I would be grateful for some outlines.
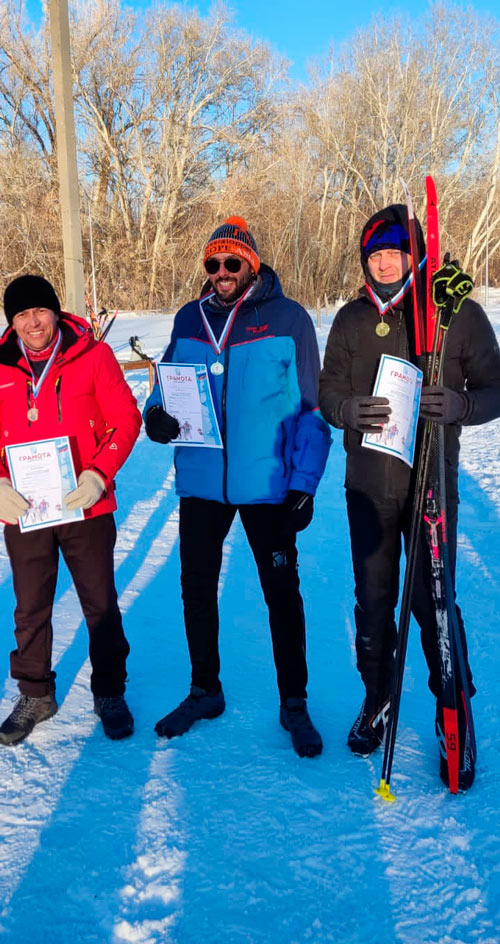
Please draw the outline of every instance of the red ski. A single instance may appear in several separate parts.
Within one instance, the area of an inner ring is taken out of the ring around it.
[[[381,781],[377,792],[387,800],[395,799],[389,788],[398,720],[420,530],[424,525],[430,554],[432,595],[435,607],[442,686],[441,698],[443,735],[450,793],[458,793],[460,749],[457,698],[458,694],[465,710],[466,732],[475,760],[475,739],[462,640],[459,631],[447,541],[444,447],[444,430],[435,423],[426,421],[420,446],[399,623],[394,682],[387,730]],[[449,326],[456,299],[451,295],[442,307],[436,308],[432,296],[432,277],[440,266],[439,225],[436,189],[432,177],[426,177],[427,209],[427,265],[425,302],[419,263],[418,239],[412,201],[406,184],[401,180],[406,195],[413,281],[415,351],[427,384],[442,384],[443,368]]]

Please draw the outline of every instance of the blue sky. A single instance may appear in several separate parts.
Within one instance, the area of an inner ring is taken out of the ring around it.
[[[428,0],[409,0],[405,3],[391,2],[384,3],[379,0],[305,0],[230,0],[226,5],[234,12],[235,24],[256,38],[269,41],[272,46],[292,62],[291,73],[292,77],[299,80],[306,76],[306,64],[308,59],[326,53],[331,42],[335,46],[351,36],[359,29],[368,26],[374,15],[382,15],[389,21],[402,13],[409,16],[418,16],[431,6]],[[479,12],[499,15],[498,0],[474,0],[470,3],[458,3],[453,6],[471,7]],[[209,0],[190,3],[185,1],[178,4],[188,9],[197,8],[202,15],[207,15],[212,4]],[[27,0],[27,8],[36,16],[40,16],[42,7],[41,0]],[[151,5],[151,0],[124,0],[131,8],[144,9]]]
[[[256,38],[267,40],[292,62],[291,76],[300,79],[306,75],[306,63],[309,58],[325,54],[332,42],[336,46],[370,24],[375,15],[383,15],[388,22],[401,15],[418,16],[431,7],[429,0],[408,0],[404,2],[376,0],[301,0],[229,0],[227,6],[235,12],[235,22]],[[452,6],[471,7],[479,12],[488,12],[499,16],[498,0],[474,0],[470,3],[457,3]],[[183,3],[187,7],[196,6],[202,14],[209,11],[211,4],[207,2]],[[147,5],[144,0],[137,0],[139,4]]]

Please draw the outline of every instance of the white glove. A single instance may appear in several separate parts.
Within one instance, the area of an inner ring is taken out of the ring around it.
[[[100,476],[92,470],[88,469],[82,471],[78,479],[77,487],[66,495],[64,499],[65,504],[68,509],[72,510],[80,508],[87,509],[91,508],[100,498],[105,489],[105,484]]]
[[[0,480],[0,519],[10,524],[17,524],[19,518],[27,511],[29,504],[22,495],[13,488],[10,482],[7,478],[2,477]]]

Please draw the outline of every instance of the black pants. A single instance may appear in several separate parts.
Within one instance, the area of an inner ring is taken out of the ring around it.
[[[11,676],[18,681],[20,693],[38,698],[55,690],[55,672],[51,669],[52,646],[52,609],[55,594],[60,550],[72,576],[89,631],[89,652],[92,668],[91,689],[94,694],[109,696],[124,694],[126,674],[125,664],[130,648],[124,635],[115,586],[113,552],[116,539],[116,527],[112,513],[95,518],[30,532],[21,533],[17,525],[5,527],[5,541],[11,564],[17,605],[14,616],[17,647],[11,654]]]
[[[361,491],[346,489],[346,495],[355,583],[355,611],[357,665],[368,693],[381,697],[390,690],[392,679],[393,655],[397,640],[397,634],[394,613],[398,600],[402,538],[408,542],[411,519],[411,503],[406,499],[374,499]],[[429,687],[434,695],[439,696],[441,687],[435,611],[430,588],[430,559],[423,527],[420,534],[412,606],[412,612],[420,626],[422,645],[429,671]],[[452,578],[455,583],[457,516],[457,500],[450,499],[447,505],[447,535]],[[466,654],[465,633],[461,612],[457,605],[457,618]],[[467,662],[470,693],[475,693],[470,670]]]
[[[223,542],[238,511],[257,565],[260,581],[268,608],[274,658],[281,701],[291,696],[306,697],[307,671],[305,651],[305,624],[302,598],[300,594],[295,540],[285,533],[282,506],[269,504],[237,506],[195,498],[182,498],[180,502],[180,543],[182,592],[187,640],[191,659],[193,684],[210,691],[218,691],[220,687],[219,675],[220,667],[218,640],[219,621],[217,591],[222,558]]]

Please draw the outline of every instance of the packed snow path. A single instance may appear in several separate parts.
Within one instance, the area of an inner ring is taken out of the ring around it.
[[[309,711],[325,739],[321,758],[299,760],[278,721],[278,701],[267,620],[254,565],[239,522],[234,525],[227,543],[221,583],[221,658],[227,709],[221,719],[201,723],[183,738],[168,742],[156,738],[154,722],[185,697],[189,684],[189,666],[182,624],[177,543],[178,508],[174,487],[171,448],[150,443],[143,434],[118,480],[117,584],[130,647],[128,696],[137,731],[128,742],[109,742],[92,712],[86,630],[66,569],[62,565],[54,616],[59,713],[17,748],[1,748],[0,940],[20,944],[300,944],[500,944],[500,851],[498,783],[500,778],[497,618],[500,600],[500,421],[463,434],[458,582],[478,691],[474,704],[480,751],[476,783],[468,796],[452,797],[440,784],[430,696],[416,628],[412,626],[392,784],[398,801],[387,805],[373,793],[380,779],[381,751],[367,761],[351,756],[344,741],[363,697],[353,655],[352,582],[342,483],[344,463],[341,434],[335,430],[330,460],[317,497],[314,523],[299,539],[301,580],[308,622]],[[128,357],[128,336],[136,334],[147,352],[157,356],[167,343],[172,323],[168,316],[119,316],[109,338],[119,357]],[[13,597],[8,563],[2,544],[0,563],[2,691],[1,718],[9,712],[17,690],[8,677],[8,654],[12,646]],[[127,375],[141,406],[147,393],[146,373]],[[489,311],[500,332],[500,297]],[[317,332],[323,349],[331,319]]]

